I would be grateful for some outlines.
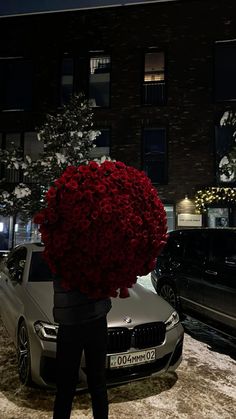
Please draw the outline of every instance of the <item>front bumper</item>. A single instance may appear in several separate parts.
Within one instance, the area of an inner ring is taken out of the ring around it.
[[[166,338],[162,345],[156,347],[156,359],[154,362],[112,369],[109,366],[109,353],[107,356],[107,366],[106,370],[107,382],[108,385],[114,385],[140,379],[146,377],[155,375],[156,376],[168,371],[174,371],[178,366],[182,360],[182,356],[184,332],[181,323],[166,333]],[[43,387],[55,388],[56,366],[56,342],[41,341],[37,336],[31,351],[31,356],[32,378],[34,382]],[[83,359],[82,359],[78,382],[78,389],[87,389],[86,372],[86,367]],[[135,353],[137,350],[133,348],[126,352]]]

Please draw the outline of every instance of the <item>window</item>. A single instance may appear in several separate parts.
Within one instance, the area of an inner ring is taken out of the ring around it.
[[[31,159],[31,160],[36,161],[38,158],[39,160],[40,154],[42,154],[44,150],[44,148],[43,141],[40,141],[38,140],[36,132],[25,132],[24,135],[24,156],[29,155],[30,155]]]
[[[30,60],[26,60],[22,58],[16,58],[0,58],[0,106],[1,110],[27,110],[31,109],[32,103],[32,64]]]
[[[217,231],[212,238],[212,243],[209,261],[209,269],[218,272],[214,279],[209,278],[209,280],[211,287],[210,293],[212,302],[217,293],[219,299],[215,298],[217,309],[220,310],[219,301],[223,302],[224,307],[222,311],[232,315],[235,314],[235,299],[236,283],[235,279],[236,273],[236,232],[222,229]],[[225,310],[227,306],[227,312]]]
[[[217,227],[228,227],[229,225],[229,208],[227,207],[214,207],[210,208],[207,208],[207,217],[208,227],[214,228]]]
[[[233,267],[235,270],[236,264],[236,232],[227,231],[225,232],[223,231],[219,233],[221,234],[215,234],[214,238],[212,241],[212,249],[211,260],[216,261],[219,263],[226,263],[229,267]]]
[[[4,217],[0,215],[0,259],[1,257],[1,252],[2,250],[6,250],[8,249],[9,241],[9,217]]]
[[[106,107],[110,106],[110,65],[111,63],[110,56],[101,54],[96,55],[95,53],[87,59],[87,54],[79,56],[71,56],[65,55],[62,61],[61,70],[60,95],[60,104],[62,105],[68,102],[71,95],[76,93],[83,92],[88,95],[88,96],[91,101],[92,106],[97,107]]]
[[[18,245],[22,243],[35,242],[39,242],[41,241],[39,232],[36,224],[33,223],[30,219],[26,220],[25,218],[21,218],[21,214],[18,214],[14,225],[14,246]]]
[[[37,160],[43,152],[43,142],[38,140],[35,132],[29,132],[21,133],[5,133],[1,134],[0,139],[0,148],[10,151],[14,150],[17,152],[17,156],[23,156],[30,155],[32,160]],[[13,182],[13,183],[22,181],[27,183],[33,181],[27,177],[22,177],[22,171],[17,168],[18,167],[8,169],[2,165],[2,170],[1,177],[6,177],[7,182]]]
[[[183,235],[185,238],[185,259],[188,261],[193,261],[194,264],[198,264],[198,263],[202,264],[206,261],[208,254],[208,248],[207,244],[209,239],[206,233],[205,232],[197,231],[193,231],[188,233],[184,233]]]
[[[73,93],[74,75],[74,62],[72,58],[64,58],[62,62],[61,86],[61,104],[63,104],[67,103],[70,97]]]
[[[27,253],[27,251],[25,247],[21,247],[16,249],[11,253],[10,253],[8,258],[7,261],[7,265],[12,280],[15,281],[20,282],[22,279],[22,273],[25,265]]]
[[[44,258],[43,257],[43,252],[41,252],[33,251],[32,254],[28,281],[31,282],[51,282],[52,280],[52,274]]]
[[[109,156],[110,152],[110,129],[100,129],[100,135],[96,137],[95,143],[96,147],[91,150],[91,154],[90,155],[92,159],[100,158],[103,156]]]
[[[165,57],[163,52],[149,52],[145,54],[144,65],[144,70],[143,93],[143,103],[146,105],[157,105],[164,104],[166,99],[165,84]]]
[[[43,154],[44,148],[44,147],[43,141],[38,140],[36,132],[26,132],[23,134],[24,150],[24,158],[28,155],[30,156],[31,160],[35,161],[40,158],[40,155]],[[35,180],[33,180],[28,176],[24,176],[23,178],[23,182],[26,183],[31,182],[35,182]]]
[[[231,184],[236,182],[236,175],[234,170],[228,166],[227,166],[229,162],[228,155],[232,153],[235,148],[236,144],[236,139],[234,136],[235,127],[228,125],[222,126],[215,126],[215,143],[216,173],[216,177],[217,183],[231,183]],[[222,172],[222,168],[227,168],[227,174]]]
[[[215,99],[218,101],[229,101],[236,100],[236,85],[235,81],[236,67],[236,41],[235,40],[231,41],[222,41],[216,42],[215,47]]]
[[[169,204],[165,204],[164,207],[166,212],[167,220],[168,231],[171,231],[175,229],[175,210],[173,205]]]
[[[166,130],[163,128],[149,128],[143,130],[143,169],[146,173],[153,183],[159,184],[163,184],[167,182],[167,153],[166,134]]]
[[[168,255],[168,257],[170,257],[174,260],[179,259],[183,257],[184,247],[184,243],[183,238],[181,234],[170,234],[169,238],[165,247],[164,248],[163,253],[164,255]]]
[[[11,152],[14,150],[18,150],[17,155],[21,154],[21,148],[22,144],[21,139],[21,134],[19,133],[7,133],[3,136],[4,138],[5,146],[3,147],[7,150]],[[3,174],[4,178],[5,176],[8,182],[18,182],[21,180],[20,177],[20,173],[16,166],[16,168],[15,169],[11,168],[7,169],[9,168],[4,167]]]
[[[90,66],[89,89],[89,98],[91,99],[93,106],[106,107],[110,106],[110,66],[111,62],[110,60],[110,56],[104,55],[100,55],[98,56],[94,56],[90,57]]]

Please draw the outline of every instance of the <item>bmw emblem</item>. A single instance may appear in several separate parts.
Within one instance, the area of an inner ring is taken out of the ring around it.
[[[123,320],[124,322],[128,324],[132,322],[132,319],[130,317],[126,316]]]

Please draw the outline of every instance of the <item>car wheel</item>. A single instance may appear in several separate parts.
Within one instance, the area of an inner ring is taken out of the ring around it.
[[[169,282],[166,282],[162,284],[158,287],[158,294],[177,310],[179,311],[179,306],[176,291],[173,285]]]
[[[19,327],[18,333],[17,346],[17,352],[18,370],[20,381],[25,385],[32,385],[31,374],[30,349],[28,333],[26,325],[24,321],[22,321]]]

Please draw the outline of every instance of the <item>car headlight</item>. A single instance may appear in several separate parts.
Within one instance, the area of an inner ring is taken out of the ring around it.
[[[172,329],[174,327],[179,323],[179,316],[177,312],[175,311],[173,312],[172,312],[171,316],[165,321],[166,329],[167,331]]]
[[[36,321],[38,322],[34,323],[34,327],[35,331],[40,338],[40,339],[50,341],[56,341],[57,336],[58,326],[48,323],[41,321]]]

